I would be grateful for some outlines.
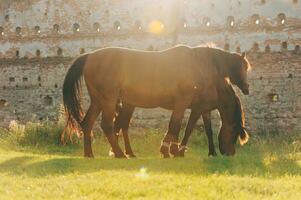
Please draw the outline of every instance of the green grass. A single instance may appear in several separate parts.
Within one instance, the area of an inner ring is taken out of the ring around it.
[[[243,147],[237,147],[237,154],[233,157],[224,157],[220,155],[214,158],[207,158],[207,143],[203,133],[195,133],[190,143],[190,148],[185,158],[169,159],[162,159],[158,152],[160,141],[163,135],[163,131],[147,129],[132,129],[131,133],[133,148],[138,158],[125,160],[115,159],[108,156],[109,147],[103,136],[98,136],[93,145],[95,159],[86,159],[82,157],[82,145],[66,146],[49,145],[37,142],[33,145],[15,144],[6,135],[0,142],[0,199],[96,199],[239,199],[301,199],[301,139],[297,133],[290,137],[283,136],[267,137],[252,137],[247,145]]]

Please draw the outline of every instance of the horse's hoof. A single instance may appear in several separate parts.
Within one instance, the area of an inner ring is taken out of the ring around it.
[[[136,158],[136,156],[132,153],[125,153],[125,155],[129,158]]]
[[[115,157],[115,154],[112,150],[112,148],[109,152],[109,156],[111,157]]]
[[[215,152],[210,152],[208,153],[208,157],[216,157],[217,155],[218,154],[214,151]]]
[[[178,144],[171,144],[170,147],[170,155],[171,153],[174,157],[178,157],[179,149]]]
[[[170,158],[169,149],[169,148],[165,146],[161,146],[160,148],[160,152],[163,158]]]
[[[94,157],[93,153],[85,153],[84,156],[86,158],[94,158]]]
[[[115,154],[115,158],[127,158],[127,156],[123,153],[119,154]]]
[[[113,153],[115,152],[111,149],[110,148],[109,155],[110,157],[121,158],[127,158],[126,154],[125,154],[121,151],[122,152]]]
[[[162,158],[170,158],[171,157],[170,154],[163,154],[161,153]]]

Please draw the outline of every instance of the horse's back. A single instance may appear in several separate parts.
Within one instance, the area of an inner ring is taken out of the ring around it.
[[[123,100],[133,105],[137,105],[143,107],[153,107],[160,106],[157,104],[169,104],[173,102],[175,98],[192,95],[195,87],[198,83],[200,77],[198,77],[199,65],[191,48],[184,46],[179,46],[166,50],[157,52],[133,50],[124,48],[105,48],[91,53],[88,60],[91,65],[87,64],[86,68],[87,74],[90,74],[90,78],[99,88],[108,89],[120,89]]]

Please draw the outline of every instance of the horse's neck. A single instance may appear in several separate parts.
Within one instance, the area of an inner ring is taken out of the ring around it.
[[[221,50],[216,50],[212,52],[213,54],[212,58],[216,61],[216,66],[219,73],[219,76],[224,78],[228,78],[230,76],[231,68],[231,54],[227,52],[225,52]]]
[[[224,65],[220,66],[223,68],[223,73],[224,71],[223,75],[225,78],[229,78],[230,77],[231,67],[231,54],[226,52],[222,52],[223,56],[222,57],[224,61]]]

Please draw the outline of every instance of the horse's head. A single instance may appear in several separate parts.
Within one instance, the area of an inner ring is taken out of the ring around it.
[[[235,127],[227,126],[222,126],[222,127],[218,136],[220,153],[223,155],[231,156],[235,154],[235,145],[237,141],[238,138],[239,140],[241,145],[243,145],[247,143],[249,137],[248,134],[244,128],[241,129],[234,126]]]
[[[235,145],[237,141],[238,138],[239,140],[241,145],[243,145],[247,143],[249,138],[249,136],[245,128],[245,118],[243,109],[239,98],[236,96],[234,91],[231,86],[230,90],[231,88],[232,90],[231,99],[225,99],[228,100],[232,103],[228,104],[223,104],[219,108],[219,110],[221,114],[222,119],[222,123],[223,123],[218,137],[219,143],[219,147],[221,154],[230,155],[234,155],[235,153]],[[233,99],[232,100],[233,94],[235,95]]]
[[[246,57],[246,53],[242,53],[242,55],[235,54],[234,62],[230,62],[232,63],[230,67],[229,76],[231,82],[239,87],[243,94],[248,95],[249,93],[249,85],[247,79],[247,73],[250,68],[250,65]]]

